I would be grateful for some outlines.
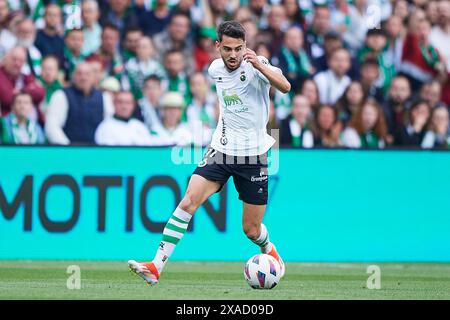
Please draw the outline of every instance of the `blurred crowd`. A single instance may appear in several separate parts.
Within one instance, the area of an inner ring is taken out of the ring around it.
[[[449,108],[450,104],[450,0],[125,0],[0,0],[0,144],[62,144],[207,146],[217,123],[219,108],[214,85],[207,72],[209,64],[220,56],[215,48],[216,28],[223,21],[236,20],[242,23],[247,33],[247,46],[281,69],[291,84],[293,90],[286,94],[271,89],[271,106],[268,130],[278,129],[279,145],[300,148],[324,147],[383,148],[389,147],[450,148]]]

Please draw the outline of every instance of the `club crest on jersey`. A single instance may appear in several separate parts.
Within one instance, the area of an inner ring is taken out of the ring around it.
[[[227,107],[233,105],[239,104],[243,105],[243,103],[242,101],[235,91],[233,91],[228,94],[227,93],[225,89],[223,91],[222,89],[222,94],[225,104]]]
[[[246,80],[245,71],[241,71],[240,81],[241,79],[241,81],[245,81]]]

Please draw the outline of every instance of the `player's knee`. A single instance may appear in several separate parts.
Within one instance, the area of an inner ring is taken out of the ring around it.
[[[179,205],[179,208],[189,213],[193,214],[201,204],[201,201],[199,196],[189,190],[188,190]]]
[[[260,231],[260,225],[253,223],[245,223],[243,226],[243,230],[246,235],[249,239],[255,240],[259,237]]]

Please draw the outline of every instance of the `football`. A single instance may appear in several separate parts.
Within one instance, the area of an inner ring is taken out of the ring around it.
[[[245,264],[244,273],[245,278],[250,287],[254,289],[271,289],[275,287],[279,282],[281,278],[281,269],[280,265],[276,259],[271,256],[267,254],[256,254],[249,259]]]

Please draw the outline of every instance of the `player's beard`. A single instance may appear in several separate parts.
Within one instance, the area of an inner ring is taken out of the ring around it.
[[[233,71],[237,69],[240,65],[242,61],[243,60],[238,58],[234,59],[234,62],[231,66],[229,60],[228,61],[226,60],[222,57],[224,63],[228,70]]]

